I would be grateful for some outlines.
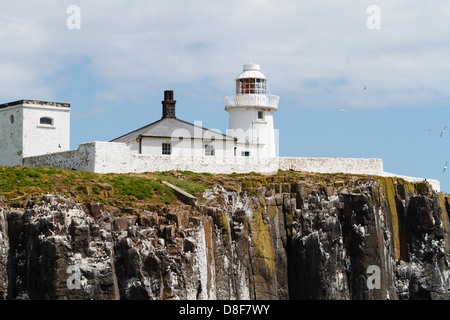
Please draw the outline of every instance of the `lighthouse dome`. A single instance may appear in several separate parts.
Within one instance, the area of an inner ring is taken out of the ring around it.
[[[264,75],[260,70],[260,66],[261,65],[252,63],[250,64],[244,64],[243,67],[243,71],[239,76],[237,79],[246,79],[250,78],[267,79]]]

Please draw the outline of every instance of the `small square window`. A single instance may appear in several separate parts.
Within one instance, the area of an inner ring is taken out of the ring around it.
[[[242,151],[241,154],[241,156],[245,157],[249,157],[250,156],[250,152],[248,151]]]
[[[171,144],[169,143],[162,143],[162,154],[165,155],[171,155]]]
[[[53,119],[49,117],[41,117],[40,120],[40,124],[42,125],[46,125],[53,126]]]
[[[263,120],[264,118],[264,112],[262,111],[258,111],[258,119],[259,119]]]
[[[208,156],[214,156],[215,152],[214,146],[210,145],[206,145],[205,148],[205,155]]]

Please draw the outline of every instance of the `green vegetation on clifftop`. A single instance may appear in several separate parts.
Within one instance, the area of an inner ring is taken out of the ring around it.
[[[148,204],[177,204],[177,199],[171,189],[160,182],[165,180],[195,195],[201,190],[208,186],[190,179],[179,179],[172,173],[116,174],[100,174],[55,168],[9,167],[0,167],[0,200],[8,202],[20,201],[24,197],[57,193],[71,197],[76,201],[83,203],[94,202],[115,206],[124,206],[141,202]]]

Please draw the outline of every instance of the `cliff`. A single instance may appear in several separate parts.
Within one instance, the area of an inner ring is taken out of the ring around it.
[[[447,194],[435,192],[426,182],[412,183],[398,178],[336,174],[312,174],[297,172],[282,172],[269,176],[253,174],[226,175],[194,174],[188,172],[140,175],[98,175],[58,169],[3,168],[0,172],[4,181],[10,179],[8,183],[0,184],[0,299],[221,299],[315,299],[319,300],[448,299],[449,275],[448,257],[450,200]],[[163,180],[197,196],[189,205],[181,202]]]

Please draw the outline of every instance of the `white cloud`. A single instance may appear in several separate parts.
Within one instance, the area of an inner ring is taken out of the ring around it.
[[[65,77],[58,73],[72,57],[83,56],[90,57],[90,71],[108,87],[99,89],[96,96],[110,99],[147,94],[151,88],[176,83],[191,85],[208,82],[211,88],[223,95],[231,93],[234,78],[240,73],[242,64],[252,61],[262,65],[262,71],[268,75],[273,93],[293,98],[301,94],[299,101],[303,105],[326,107],[334,103],[344,103],[350,107],[373,107],[395,105],[416,105],[441,102],[450,97],[448,88],[450,67],[448,37],[450,30],[448,19],[450,7],[444,0],[436,1],[431,5],[419,0],[405,2],[377,1],[381,11],[381,30],[368,30],[366,25],[368,1],[301,1],[295,0],[265,1],[208,1],[202,0],[180,1],[143,1],[99,1],[76,1],[81,9],[82,29],[70,31],[66,28],[67,8],[74,1],[43,1],[24,5],[21,1],[2,4],[0,20],[0,70],[9,77],[2,76],[0,99],[7,100],[13,96],[43,95],[51,96],[64,82],[55,85],[52,76]],[[364,97],[360,91],[363,85],[368,87]]]

